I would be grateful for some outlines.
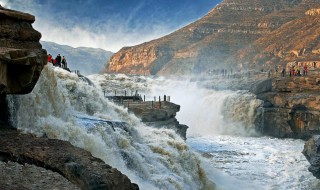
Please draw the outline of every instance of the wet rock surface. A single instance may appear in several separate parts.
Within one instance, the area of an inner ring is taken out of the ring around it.
[[[306,142],[304,148],[303,152],[302,152],[307,159],[311,165],[308,169],[313,175],[319,179],[320,179],[320,154],[319,150],[320,142],[320,136],[318,135],[316,136],[314,136]]]
[[[142,122],[150,126],[160,128],[165,128],[172,129],[184,139],[186,139],[186,134],[188,127],[188,126],[180,124],[176,118],[176,113],[180,111],[180,105],[175,104],[167,101],[156,102],[146,101],[147,102],[142,102],[130,103],[129,106],[128,110],[134,113],[137,117],[141,118]]]
[[[65,178],[59,174],[50,170],[45,169],[34,165],[26,164],[23,165],[16,162],[0,162],[0,187],[4,189],[25,189],[23,190],[32,189],[42,189],[67,190],[72,189],[76,190],[80,189]]]
[[[80,189],[121,189],[126,190],[135,189],[139,189],[137,185],[132,183],[128,177],[124,175],[116,169],[106,164],[101,160],[92,156],[89,152],[73,146],[68,142],[58,140],[43,138],[38,138],[29,134],[22,134],[16,130],[2,127],[0,131],[0,161],[5,162],[15,162],[21,164],[29,164],[58,173]],[[24,186],[21,184],[17,183],[20,188]]]

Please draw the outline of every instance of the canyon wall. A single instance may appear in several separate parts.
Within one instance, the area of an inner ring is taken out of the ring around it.
[[[262,115],[258,119],[259,123],[256,125],[258,130],[263,134],[283,138],[293,138],[308,139],[314,135],[320,134],[320,103],[319,105],[320,96],[319,92],[320,88],[319,84],[320,80],[319,76],[317,75],[317,71],[312,69],[308,76],[278,77],[272,79],[272,90],[257,94],[257,98],[263,100],[264,102]]]
[[[169,75],[174,74],[185,75],[201,73],[211,69],[232,68],[235,70],[243,70],[252,68],[259,69],[270,69],[279,64],[284,65],[291,61],[319,61],[319,39],[317,34],[319,31],[319,16],[320,0],[272,0],[268,1],[260,0],[225,0],[201,19],[179,30],[161,38],[132,47],[125,47],[111,57],[107,64],[107,72],[112,73],[142,74],[161,75]]]

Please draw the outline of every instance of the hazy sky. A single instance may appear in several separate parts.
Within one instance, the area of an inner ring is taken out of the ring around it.
[[[163,36],[188,24],[202,17],[218,4],[222,0],[0,0],[0,4],[4,7],[30,13],[36,16],[36,21],[32,26],[42,33],[42,40],[55,42],[76,47],[82,46],[100,48],[115,52],[124,46],[130,46],[142,43]]]

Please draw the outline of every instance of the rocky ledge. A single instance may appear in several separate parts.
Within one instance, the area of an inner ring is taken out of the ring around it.
[[[318,135],[316,136],[314,136],[306,142],[304,148],[303,152],[302,152],[307,159],[311,165],[308,169],[313,175],[319,179],[320,179],[320,151],[319,153],[320,145],[320,136]]]
[[[41,37],[40,33],[33,29],[31,24],[35,21],[35,17],[29,14],[7,9],[0,7],[0,82],[0,94],[23,94],[28,93],[32,90],[38,79],[43,68],[47,61],[46,51],[42,49],[42,47],[39,41]]]
[[[2,127],[0,131],[0,161],[5,162],[9,161],[24,164],[31,164],[58,173],[75,185],[81,189],[104,189],[135,190],[139,189],[137,185],[132,183],[128,177],[124,175],[116,169],[106,164],[101,160],[92,156],[89,152],[73,146],[68,142],[58,140],[43,138],[38,138],[29,134],[23,134],[16,130],[4,128]],[[6,185],[10,188],[10,183]]]
[[[180,105],[178,105],[168,101],[162,101],[158,102],[146,101],[145,102],[139,101],[140,102],[136,102],[124,103],[123,105],[127,106],[129,111],[129,112],[133,112],[137,117],[141,118],[141,121],[147,125],[150,126],[158,128],[165,128],[172,129],[179,135],[184,139],[186,139],[186,134],[188,127],[188,126],[179,123],[177,119],[176,118],[176,113],[180,111]]]
[[[40,33],[33,29],[31,24],[35,21],[35,17],[29,14],[3,8],[0,4],[0,120],[5,121],[8,119],[7,107],[5,99],[6,94],[25,94],[31,92],[38,79],[43,68],[47,61],[46,51],[42,49],[42,47],[39,41],[41,37]]]
[[[293,138],[308,139],[316,134],[320,134],[320,107],[319,78],[317,74],[308,76],[292,77],[278,77],[272,79],[272,90],[268,92],[257,94],[257,98],[264,101],[263,110],[263,114],[261,119],[260,126],[258,124],[258,129],[264,134],[282,138]]]

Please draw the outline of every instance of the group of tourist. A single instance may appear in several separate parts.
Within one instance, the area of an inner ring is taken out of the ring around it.
[[[281,76],[284,77],[286,76],[286,73],[288,73],[288,76],[292,77],[293,76],[307,76],[309,71],[308,67],[305,63],[305,65],[299,64],[296,62],[295,64],[286,68],[284,66],[281,72]],[[316,68],[316,62],[314,62],[314,68]],[[276,68],[276,72],[278,72],[277,66]]]
[[[63,55],[62,58],[60,54],[59,54],[55,57],[57,58],[53,58],[51,54],[48,54],[48,62],[52,63],[55,67],[56,66],[66,69],[64,68],[68,68],[67,66],[67,62],[65,57]]]

